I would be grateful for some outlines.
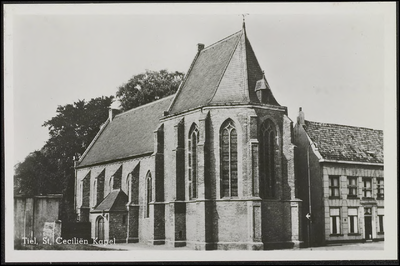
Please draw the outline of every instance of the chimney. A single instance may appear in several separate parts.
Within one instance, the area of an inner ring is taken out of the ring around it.
[[[198,52],[202,51],[204,48],[204,44],[199,43],[197,44],[198,48]]]
[[[297,119],[297,124],[301,125],[305,125],[305,115],[303,111],[302,112],[302,107],[299,108],[299,113]]]
[[[117,109],[109,108],[109,117],[110,123],[114,118],[119,112]]]

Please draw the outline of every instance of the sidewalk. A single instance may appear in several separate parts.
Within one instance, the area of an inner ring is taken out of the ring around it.
[[[384,250],[384,241],[378,241],[376,242],[353,243],[348,243],[332,244],[325,246],[319,247],[315,247],[300,249],[303,250]]]
[[[285,249],[285,251],[296,250],[294,251],[308,250],[306,251],[315,250],[384,250],[384,241],[379,241],[377,242],[355,243],[349,243],[333,244],[325,246],[320,247],[316,247],[296,249]],[[149,245],[142,243],[116,243],[118,244],[102,245],[91,245],[93,246],[100,247],[112,250],[172,250],[176,251],[189,250],[193,250],[188,247],[172,247],[165,245]],[[268,251],[274,251],[273,249]]]
[[[178,250],[176,251],[183,250],[193,250],[189,248],[185,246],[186,247],[172,247],[165,245],[149,245],[142,243],[115,243],[117,244],[103,245],[91,245],[93,246],[100,247],[112,250]]]

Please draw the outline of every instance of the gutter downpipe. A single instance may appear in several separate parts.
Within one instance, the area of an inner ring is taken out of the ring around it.
[[[307,146],[307,156],[308,180],[308,213],[310,216],[308,219],[308,245],[310,248],[311,244],[311,226],[312,220],[311,211],[312,207],[311,202],[311,185],[310,168],[309,155],[309,151],[311,144]]]

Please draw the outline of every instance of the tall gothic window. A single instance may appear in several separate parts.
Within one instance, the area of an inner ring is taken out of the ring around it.
[[[275,161],[276,139],[276,132],[274,128],[274,124],[268,120],[262,124],[261,129],[261,140],[262,144],[261,147],[261,152],[262,156],[260,164],[262,172],[261,172],[263,187],[263,193],[264,197],[269,198],[275,198],[275,186],[276,180],[275,171],[275,167],[276,159]]]
[[[146,205],[145,218],[148,218],[150,213],[150,203],[152,200],[152,180],[150,171],[149,171],[146,176]]]
[[[197,198],[197,176],[198,166],[197,145],[199,141],[199,132],[197,126],[198,125],[193,124],[189,132],[188,145],[188,172],[189,194],[189,199]]]
[[[126,188],[128,199],[129,204],[132,201],[131,197],[132,197],[131,193],[132,173],[130,173],[127,175],[126,182]]]
[[[238,196],[238,176],[237,167],[238,163],[237,148],[237,132],[234,125],[233,121],[229,119],[222,125],[220,134],[221,142],[220,140],[221,158],[221,197],[234,197]]]
[[[111,193],[113,189],[114,181],[114,176],[111,176],[109,180],[109,192]]]
[[[92,206],[95,207],[96,207],[97,203],[97,179],[95,179],[93,183],[93,188],[92,192],[93,190],[92,197]]]

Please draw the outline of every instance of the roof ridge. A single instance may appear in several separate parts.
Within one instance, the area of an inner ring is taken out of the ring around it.
[[[224,41],[226,41],[226,40],[231,38],[235,35],[242,32],[242,28],[241,30],[234,33],[214,43],[209,45],[210,46],[205,47],[201,52],[203,52],[208,49]]]
[[[332,125],[339,126],[354,128],[359,128],[371,130],[378,131],[382,131],[383,133],[383,130],[379,129],[368,128],[368,127],[355,126],[340,124],[333,123],[319,122],[307,120],[304,121],[308,122],[322,124]]]
[[[116,117],[127,114],[128,113],[132,111],[140,109],[144,107],[149,107],[147,106],[153,105],[167,99],[172,97],[175,96],[175,92],[174,94],[170,95],[167,96],[159,99],[155,101],[150,102],[136,107],[119,114],[116,115],[115,117]]]

